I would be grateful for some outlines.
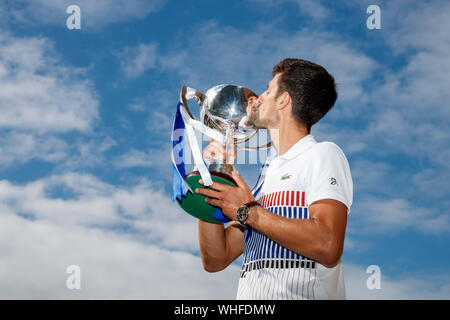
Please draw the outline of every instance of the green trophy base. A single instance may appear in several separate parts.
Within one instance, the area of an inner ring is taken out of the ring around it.
[[[193,193],[189,191],[187,192],[186,196],[182,198],[182,200],[176,199],[182,209],[191,215],[201,220],[214,223],[222,223],[227,221],[220,221],[213,215],[217,215],[217,211],[221,214],[220,208],[215,207],[205,202],[206,196],[195,193],[195,188],[203,188],[205,187],[198,182],[201,178],[198,170],[187,175],[186,181],[187,183],[193,191]],[[216,182],[233,186],[237,185],[233,179],[221,173],[211,171],[211,177],[214,182]]]

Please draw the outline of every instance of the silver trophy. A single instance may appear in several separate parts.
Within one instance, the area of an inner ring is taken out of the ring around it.
[[[200,114],[200,121],[208,127],[219,132],[224,137],[223,142],[226,152],[226,156],[225,160],[213,159],[205,159],[207,166],[212,175],[218,176],[236,184],[232,176],[233,165],[228,157],[229,151],[239,144],[246,142],[257,133],[257,129],[253,126],[252,122],[255,112],[254,104],[258,97],[254,92],[241,86],[223,84],[210,88],[205,94],[195,91],[194,98],[201,107]],[[183,103],[192,119],[193,117],[188,107],[186,96],[187,86],[182,88],[181,96]],[[195,171],[187,175],[195,175],[199,173]]]

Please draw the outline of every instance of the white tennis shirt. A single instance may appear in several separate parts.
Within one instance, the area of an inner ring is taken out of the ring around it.
[[[349,213],[353,198],[353,184],[349,164],[342,150],[335,144],[331,142],[317,142],[312,135],[307,135],[301,139],[284,154],[271,160],[266,170],[263,184],[255,197],[265,209],[282,216],[293,219],[309,219],[308,206],[319,199],[334,199],[346,204]],[[285,248],[248,226],[244,234],[244,254],[237,295],[237,299],[345,299],[345,290],[341,260],[334,268],[328,268],[317,262]]]

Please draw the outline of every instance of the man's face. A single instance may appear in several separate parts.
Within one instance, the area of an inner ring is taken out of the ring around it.
[[[267,90],[259,96],[256,102],[254,107],[256,115],[254,122],[255,127],[268,129],[269,128],[277,127],[278,123],[278,114],[276,110],[276,105],[278,90],[278,80],[281,75],[280,73],[277,73],[268,84]]]

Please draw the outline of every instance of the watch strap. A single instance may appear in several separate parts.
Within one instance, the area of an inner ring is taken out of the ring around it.
[[[241,206],[241,208],[245,206],[248,210],[247,213],[246,221],[248,217],[248,213],[250,209],[251,208],[255,206],[259,205],[261,204],[257,201],[252,201],[250,202],[249,202]],[[245,223],[240,222],[239,219],[237,221],[241,226],[246,227],[245,221],[243,222]]]
[[[251,201],[253,202],[249,202],[243,205],[247,206],[246,207],[250,209],[252,207],[259,205],[259,202],[257,201]]]

